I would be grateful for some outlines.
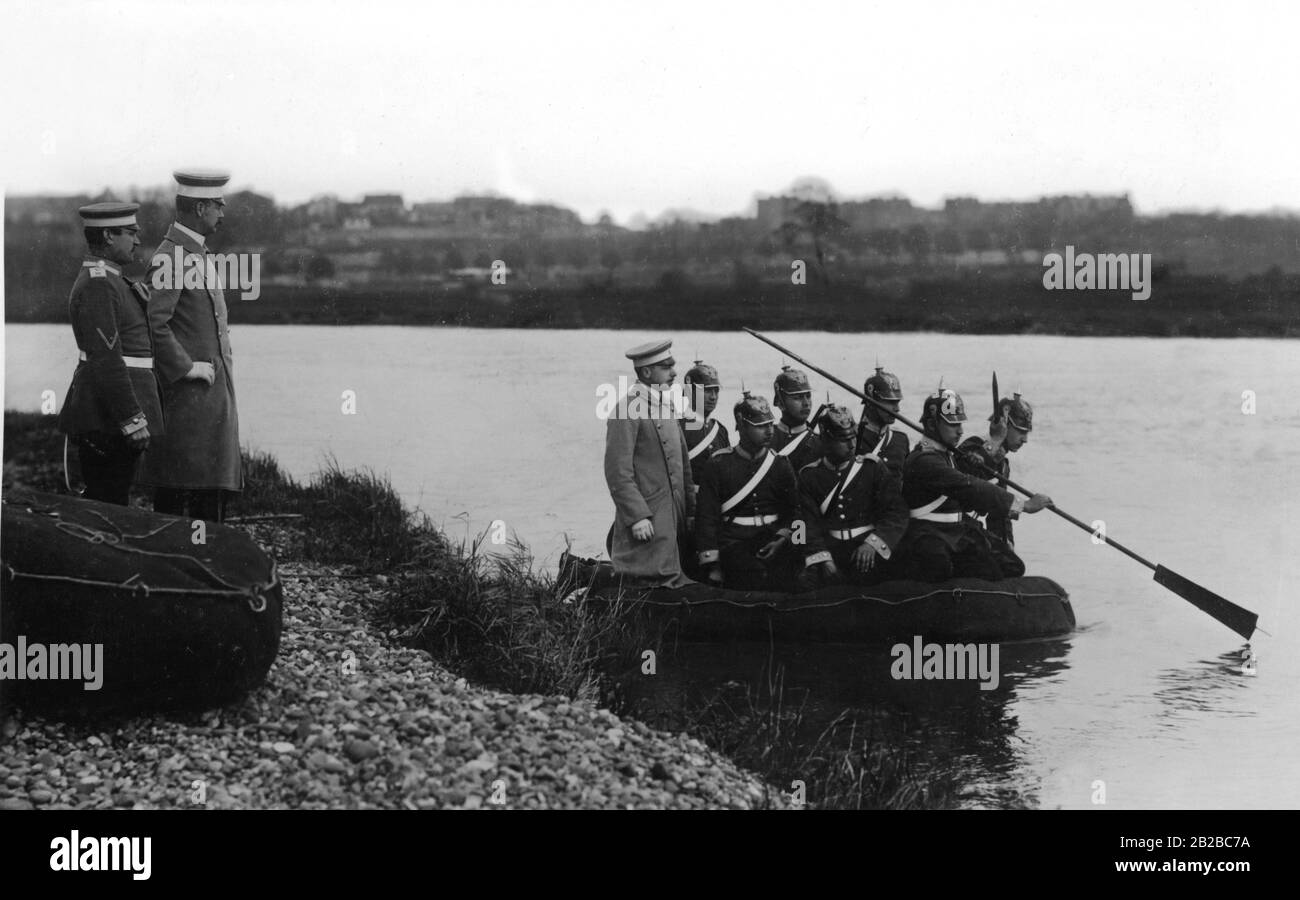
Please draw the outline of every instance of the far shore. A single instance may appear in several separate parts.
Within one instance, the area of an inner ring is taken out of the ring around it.
[[[1300,336],[1300,276],[1273,273],[1231,280],[1221,276],[1166,273],[1155,278],[1150,297],[1143,300],[1124,290],[1045,290],[1038,268],[927,277],[916,272],[823,284],[695,285],[677,278],[655,287],[623,286],[616,281],[561,288],[530,286],[526,283],[427,285],[395,282],[389,285],[265,285],[257,300],[241,301],[236,293],[226,293],[232,324],[394,325],[564,329],[662,329],[667,322],[684,329],[731,331],[743,326],[778,331],[873,332],[935,332],[975,335],[1032,334],[1083,336],[1286,338]],[[7,322],[66,323],[66,288],[8,284]]]

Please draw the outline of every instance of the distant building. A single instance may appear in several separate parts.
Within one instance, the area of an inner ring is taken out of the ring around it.
[[[402,196],[398,194],[375,194],[364,196],[359,206],[359,214],[370,222],[372,226],[382,226],[403,224],[407,222],[409,218]]]

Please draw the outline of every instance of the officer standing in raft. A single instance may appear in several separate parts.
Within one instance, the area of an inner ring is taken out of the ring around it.
[[[776,423],[770,447],[779,454],[788,458],[795,472],[799,471],[802,467],[821,458],[822,448],[819,439],[807,425],[812,411],[811,389],[807,375],[801,370],[784,365],[774,384],[774,403],[781,412],[781,421]]]
[[[865,380],[863,393],[892,410],[887,412],[864,400],[863,416],[857,435],[857,452],[864,454],[873,454],[885,462],[896,477],[901,478],[905,461],[910,449],[910,442],[907,434],[889,427],[895,420],[894,414],[898,413],[903,396],[900,382],[896,375],[885,371],[878,365],[874,374]]]
[[[155,373],[147,314],[148,287],[123,276],[121,267],[132,262],[138,245],[137,204],[106,202],[81,207],[79,211],[89,251],[80,268],[69,298],[69,313],[79,352],[79,361],[57,422],[61,431],[77,446],[85,488],[83,498],[127,506],[139,455],[163,429],[162,405]]]
[[[692,411],[691,416],[682,420],[693,478],[697,491],[702,475],[704,466],[716,451],[730,446],[730,436],[725,425],[712,418],[720,393],[720,381],[716,368],[697,359],[692,368],[688,370],[684,378],[687,398],[691,401]]]
[[[670,340],[646,343],[627,351],[637,377],[625,399],[607,420],[604,472],[616,513],[610,540],[610,553],[615,573],[674,588],[692,582],[682,573],[681,546],[686,537],[688,519],[692,514],[695,499],[685,435],[677,419],[681,399],[670,390],[676,375]]]
[[[800,470],[798,478],[804,518],[810,523],[807,563],[820,562],[828,553],[833,562],[828,569],[856,583],[881,580],[883,561],[890,559],[909,523],[908,508],[902,497],[900,482],[883,460],[872,453],[854,455],[855,423],[847,408],[832,405],[822,414],[818,426],[826,456]]]
[[[996,484],[1011,477],[1008,454],[1016,452],[1027,443],[1032,426],[1033,411],[1031,405],[1016,392],[1012,398],[995,399],[995,408],[990,418],[989,436],[985,440],[973,435],[961,443],[956,460],[958,467],[969,474],[986,479]],[[990,513],[983,524],[991,538],[990,544],[1005,577],[1018,577],[1024,574],[1025,566],[1014,550],[1012,521],[1019,516],[1012,512],[1004,515]]]
[[[770,450],[774,422],[768,402],[747,392],[733,410],[739,441],[736,446],[718,450],[705,466],[697,504],[695,535],[698,561],[712,583],[743,590],[783,590],[789,585],[793,571],[802,567],[801,550],[790,545],[793,524],[799,513],[799,498],[795,474],[789,459]]]
[[[1005,576],[982,528],[963,514],[967,512],[1003,516],[1023,512],[1034,513],[1052,504],[1049,497],[1036,493],[1027,502],[986,481],[958,470],[950,446],[956,446],[962,436],[961,422],[966,420],[963,401],[955,391],[941,388],[925,400],[921,419],[924,435],[905,461],[903,495],[909,509],[910,522],[899,549],[902,577],[927,582],[938,582],[961,576],[997,580]]]

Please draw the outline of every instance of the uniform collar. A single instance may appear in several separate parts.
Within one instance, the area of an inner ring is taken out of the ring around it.
[[[792,428],[785,425],[782,421],[778,420],[774,427],[788,434],[793,435],[799,434],[807,430],[808,426],[806,422]]]
[[[829,470],[837,472],[842,471],[854,462],[854,457],[851,457],[842,463],[838,465],[831,463],[828,457],[823,457],[822,460],[823,465]]]
[[[178,222],[173,222],[173,227],[199,245],[202,249],[206,250],[206,241],[204,236]]]
[[[741,443],[738,442],[733,448],[734,452],[742,458],[748,460],[758,459],[767,452],[769,448],[765,448],[754,455],[750,455],[743,447]]]
[[[88,254],[82,264],[83,268],[99,269],[103,269],[113,273],[114,275],[121,276],[122,273],[119,265],[99,257]]]

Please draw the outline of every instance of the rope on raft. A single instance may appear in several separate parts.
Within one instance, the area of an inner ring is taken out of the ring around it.
[[[174,559],[190,563],[197,567],[213,582],[226,588],[184,588],[152,587],[139,580],[138,572],[122,583],[71,576],[21,572],[5,563],[10,579],[24,578],[34,580],[55,581],[139,592],[147,598],[151,593],[168,594],[183,594],[226,597],[235,596],[247,599],[251,610],[256,613],[263,612],[267,606],[266,592],[274,589],[279,582],[278,574],[273,567],[271,580],[264,585],[245,588],[225,580],[201,560],[186,554],[160,552],[127,545],[123,540],[142,540],[152,537],[183,520],[179,519],[167,522],[152,530],[141,534],[126,534],[113,522],[94,509],[84,511],[104,522],[112,531],[101,530],[80,523],[63,520],[58,513],[29,507],[29,511],[61,519],[54,526],[66,534],[91,544],[99,544],[118,550],[158,559]]]

